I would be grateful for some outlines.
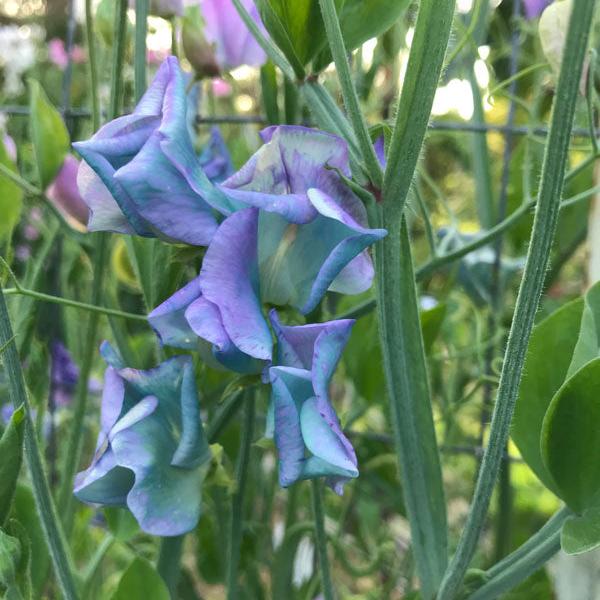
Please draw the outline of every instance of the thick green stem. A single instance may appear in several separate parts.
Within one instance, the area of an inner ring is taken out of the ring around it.
[[[3,349],[2,357],[7,375],[10,397],[14,407],[23,405],[25,409],[25,436],[24,441],[26,458],[31,477],[36,505],[61,592],[65,600],[75,600],[77,596],[73,575],[72,564],[65,539],[50,491],[32,417],[16,345],[4,296],[0,284],[0,345]]]
[[[482,529],[508,437],[522,371],[525,355],[543,287],[544,279],[557,222],[578,90],[594,6],[594,0],[581,0],[572,14],[570,21],[543,164],[539,196],[525,270],[521,284],[508,340],[498,393],[491,424],[489,442],[484,454],[469,515],[455,555],[448,569],[438,596],[439,600],[449,600],[455,598],[474,552]]]
[[[241,442],[236,469],[236,477],[237,487],[232,499],[230,522],[230,535],[228,553],[227,578],[227,600],[238,600],[238,572],[243,532],[243,512],[248,473],[248,468],[254,429],[255,409],[255,395],[254,390],[249,390],[245,398],[244,417]]]
[[[454,0],[421,0],[420,7],[395,125],[388,151],[388,161],[384,176],[381,215],[372,220],[388,230],[388,236],[376,246],[377,302],[383,360],[404,498],[411,528],[412,546],[424,600],[433,598],[447,564],[447,534],[445,501],[430,398],[430,392],[419,315],[409,236],[403,217],[403,211],[421,149],[450,33],[454,11]]]
[[[426,131],[448,43],[454,12],[455,0],[422,0],[420,6],[402,91],[399,101],[396,119],[388,151],[388,160],[383,183],[383,201],[399,204],[399,215],[405,204]]]
[[[370,138],[366,122],[361,108],[348,61],[348,57],[335,5],[334,0],[319,0],[322,15],[332,56],[335,62],[337,74],[339,79],[345,106],[360,148],[362,159],[367,169],[368,174],[373,184],[380,188],[383,180],[381,166],[378,160]]]
[[[181,560],[185,535],[171,537],[166,537],[162,539],[157,564],[157,570],[165,582],[172,598],[177,598],[176,592],[181,570]]]
[[[315,534],[315,542],[319,564],[320,573],[323,596],[325,600],[334,600],[334,590],[332,582],[329,561],[327,551],[327,537],[325,527],[325,520],[322,495],[322,485],[319,479],[313,479],[311,483],[312,485],[312,495],[313,511]]]

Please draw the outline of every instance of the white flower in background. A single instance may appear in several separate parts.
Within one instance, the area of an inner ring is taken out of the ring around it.
[[[24,90],[23,75],[35,64],[37,48],[43,38],[43,31],[41,27],[28,25],[18,26],[13,24],[0,27],[0,68],[2,72],[3,84],[3,92],[6,96],[13,97],[21,94]]]
[[[293,572],[293,583],[294,587],[299,588],[312,577],[313,571],[314,556],[315,548],[310,538],[306,536],[301,539],[301,540],[298,546],[294,561]]]

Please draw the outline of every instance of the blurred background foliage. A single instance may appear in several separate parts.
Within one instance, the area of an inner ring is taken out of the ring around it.
[[[535,197],[555,79],[541,50],[536,21],[514,16],[513,1],[459,0],[448,63],[435,100],[431,126],[408,209],[417,266],[431,259],[431,240],[438,251],[489,227]],[[494,250],[492,245],[421,279],[422,324],[426,341],[438,438],[442,451],[451,536],[456,541],[465,518],[489,418],[489,403],[497,378],[532,220],[528,215],[507,231],[501,249],[500,275],[493,276]],[[370,313],[359,318],[335,381],[332,399],[357,451],[361,474],[340,497],[326,493],[327,528],[331,536],[333,563],[341,598],[372,599],[409,598],[414,581],[409,532],[394,458],[375,315]],[[82,3],[65,0],[0,0],[0,127],[17,142],[19,171],[26,180],[39,183],[28,117],[27,79],[37,80],[52,104],[62,110],[71,141],[91,135]],[[314,598],[319,585],[310,533],[310,491],[306,481],[284,491],[277,486],[275,450],[269,441],[259,438],[253,446],[242,555],[243,598]],[[50,341],[61,339],[79,365],[85,343],[82,311],[13,296],[9,305],[53,485],[58,487],[71,411],[51,403]],[[28,195],[11,218],[16,227],[3,227],[9,208],[0,204],[0,249],[25,287],[86,302],[92,282],[91,262],[85,248],[62,231],[46,205]],[[126,512],[116,509],[98,511],[77,502],[72,540],[86,599],[113,597],[127,568],[143,574],[147,562],[157,559],[157,541],[141,532]],[[205,489],[204,512],[197,530],[186,538],[179,598],[224,598],[225,531],[239,437],[239,420],[233,419],[222,429]],[[203,250],[115,236],[110,241],[111,258],[104,296],[108,305],[143,315],[197,272]],[[511,444],[475,565],[483,569],[529,538],[559,506],[559,500],[538,481]],[[211,125],[201,118],[217,120],[237,168],[259,145],[258,133],[265,117],[259,69],[241,67],[219,78],[200,80],[196,130],[199,149],[207,141]],[[353,53],[352,63],[369,123],[386,123],[403,79],[416,11],[409,1],[401,19],[381,37],[368,40]],[[562,211],[540,318],[582,292],[587,284],[587,234],[589,198]],[[23,476],[12,511],[29,537],[33,598],[57,596],[48,578],[49,564],[27,478]],[[144,323],[102,318],[100,335],[126,348],[131,365],[146,369],[155,363],[159,352],[154,334]],[[243,382],[198,362],[196,368],[205,421],[209,424],[228,402],[234,405]],[[181,54],[180,23],[150,16],[147,43],[150,72],[173,50]],[[108,104],[112,25],[109,2],[96,2],[102,106]],[[285,123],[310,123],[310,114],[293,90],[279,82],[278,113]],[[547,570],[542,570],[506,597],[526,600],[552,598],[553,582]],[[580,106],[570,160],[574,168],[591,153],[584,103]],[[92,455],[99,402],[98,387],[103,367],[98,360],[91,384],[93,407],[86,419],[85,457]],[[346,313],[373,297],[342,298],[330,293],[319,309],[322,320]],[[575,197],[598,184],[592,162],[569,181],[564,197]],[[125,72],[125,106],[133,106],[132,13]],[[141,284],[140,263],[154,271],[157,285],[150,291]],[[70,9],[75,16],[72,55],[65,65]],[[263,432],[268,397],[260,392],[257,431]],[[334,70],[329,65],[321,79],[339,97]],[[8,404],[6,384],[0,371],[0,410]],[[483,122],[491,127],[487,133],[473,133]],[[485,213],[485,194],[491,199],[491,215]],[[183,68],[192,69],[182,54]],[[481,155],[482,143],[490,158]]]

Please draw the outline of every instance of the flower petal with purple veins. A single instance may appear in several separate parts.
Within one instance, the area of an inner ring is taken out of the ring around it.
[[[325,477],[328,484],[338,493],[342,493],[344,484],[347,480],[358,476],[357,461],[354,449],[344,434],[328,396],[329,383],[349,336],[353,321],[343,320],[324,323],[298,326],[287,326],[281,324],[276,313],[272,311],[270,315],[278,343],[277,360],[278,365],[268,369],[272,387],[273,423],[274,437],[278,450],[280,466],[280,484],[285,487],[300,479]]]
[[[150,370],[145,371],[124,367],[118,354],[104,343],[101,351],[111,366],[107,369],[102,404],[101,428],[96,452],[90,468],[76,476],[75,494],[82,501],[104,505],[127,505],[143,530],[154,535],[168,536],[179,535],[195,528],[200,514],[201,485],[206,473],[206,464],[211,455],[203,431],[191,358],[187,356],[175,357]]]
[[[160,67],[152,83],[132,114],[115,119],[102,127],[90,140],[73,144],[87,165],[93,170],[104,186],[93,180],[86,168],[80,171],[79,181],[81,195],[92,211],[88,229],[119,231],[197,245],[207,245],[218,226],[218,212],[228,214],[229,201],[210,183],[193,148],[186,121],[187,103],[184,76],[175,57],[168,57]]]

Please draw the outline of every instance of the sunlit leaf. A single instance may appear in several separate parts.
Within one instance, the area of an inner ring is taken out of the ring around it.
[[[137,556],[132,562],[122,576],[116,591],[112,596],[112,600],[170,600],[170,595],[164,581],[147,560]]]
[[[600,421],[600,357],[588,363],[574,374],[561,388],[553,398],[543,422],[541,446],[544,464],[555,482],[560,495],[570,508],[579,513],[600,503],[600,437],[598,433]]]
[[[52,182],[61,167],[70,147],[70,141],[68,132],[62,117],[49,101],[44,91],[36,80],[31,80],[29,84],[30,92],[30,126],[35,158],[39,177],[40,186],[43,190]]]

